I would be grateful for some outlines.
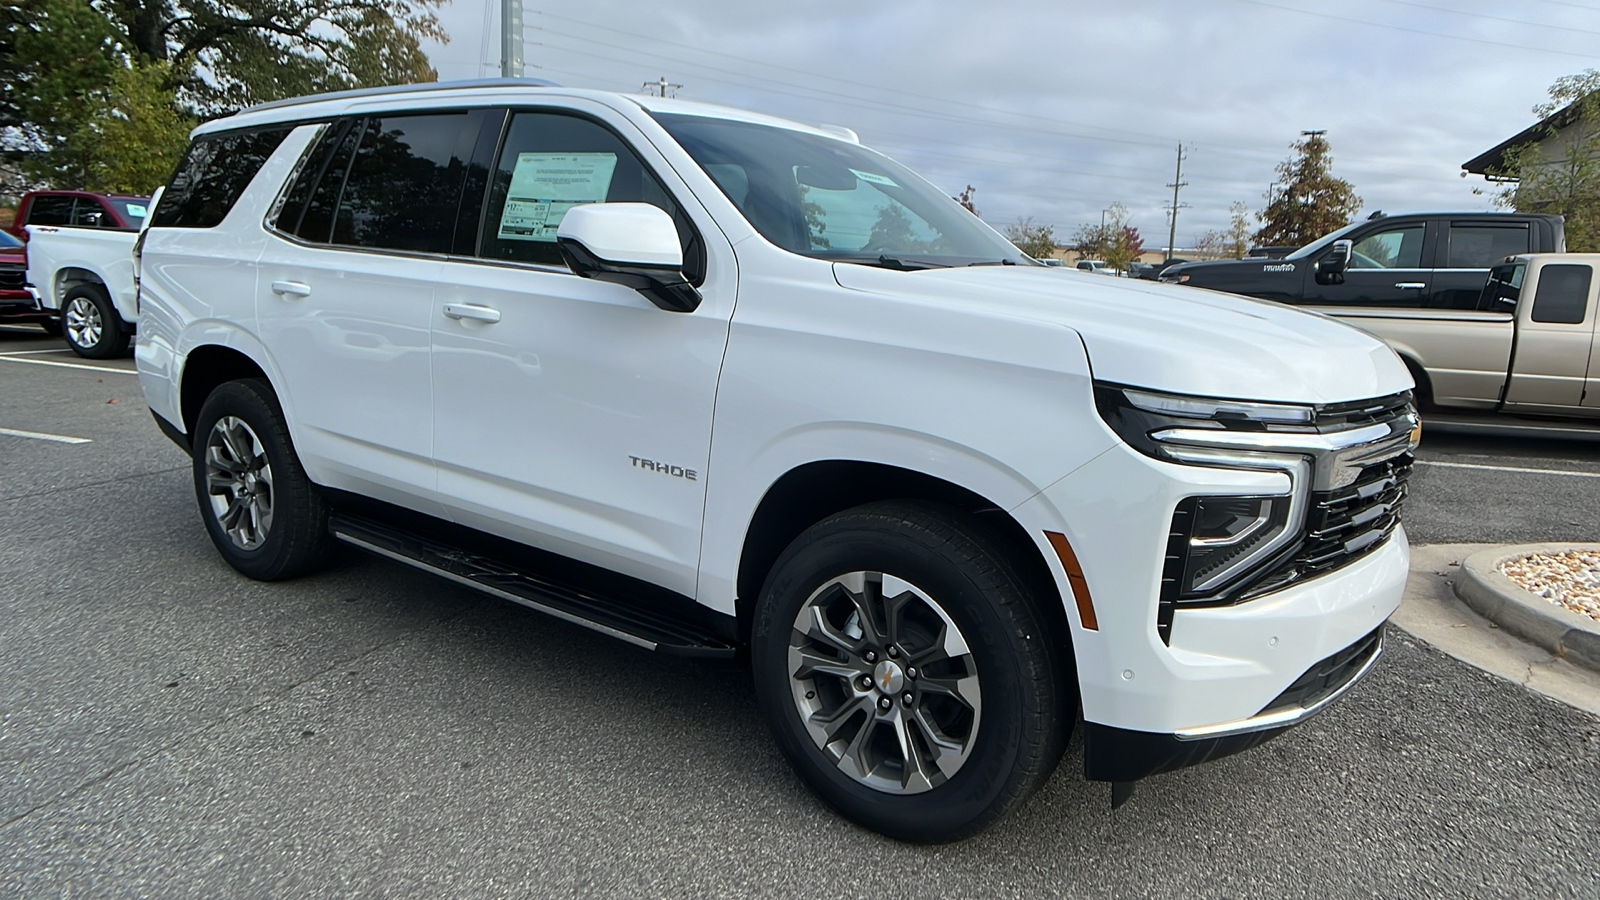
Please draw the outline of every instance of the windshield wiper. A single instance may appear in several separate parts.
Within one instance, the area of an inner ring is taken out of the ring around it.
[[[969,263],[967,267],[988,266],[1012,266],[1021,265],[1016,261],[1008,258],[1004,258],[999,260],[988,260]]]
[[[903,271],[915,271],[933,268],[949,268],[947,264],[921,260],[902,259],[881,254],[875,256],[845,257],[833,257],[832,261],[853,263]]]

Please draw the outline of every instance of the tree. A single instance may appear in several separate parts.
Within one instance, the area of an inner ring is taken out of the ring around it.
[[[1533,113],[1545,122],[1537,138],[1506,150],[1503,167],[1490,173],[1495,177],[1515,180],[1495,197],[1500,206],[1518,211],[1557,214],[1566,217],[1565,231],[1568,249],[1573,252],[1600,252],[1600,71],[1591,69],[1579,74],[1562,77],[1549,87],[1549,100],[1534,106]]]
[[[1057,248],[1053,233],[1053,226],[1035,224],[1032,217],[1020,217],[1014,222],[1004,227],[1003,232],[1008,239],[1027,255],[1036,259],[1052,258]]]
[[[1196,242],[1196,250],[1202,255],[1208,258],[1226,258],[1243,259],[1248,252],[1250,239],[1250,230],[1247,205],[1241,201],[1235,201],[1230,206],[1230,223],[1227,229],[1206,231]]]
[[[1078,227],[1069,243],[1069,248],[1081,259],[1098,259],[1106,262],[1109,267],[1126,271],[1131,263],[1136,260],[1143,251],[1143,239],[1137,229],[1127,224],[1128,209],[1119,202],[1114,202],[1106,211],[1107,219],[1100,224],[1086,223]]]
[[[1263,224],[1253,237],[1260,244],[1300,246],[1349,223],[1360,207],[1362,199],[1355,195],[1351,183],[1331,175],[1330,145],[1321,132],[1304,132],[1301,140],[1290,145],[1297,155],[1277,165],[1278,180],[1284,187],[1274,196],[1268,194],[1269,205],[1256,216]]]
[[[433,13],[441,0],[6,0],[0,12],[0,151],[22,182],[145,192],[166,179],[196,119],[225,114],[245,105],[321,91],[435,80],[436,76],[421,49],[422,39],[446,40]]]
[[[974,200],[975,188],[969,184],[959,195],[953,198],[963,207],[975,215],[980,215],[974,204]]]

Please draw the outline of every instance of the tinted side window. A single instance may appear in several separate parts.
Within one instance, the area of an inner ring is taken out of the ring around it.
[[[566,211],[577,204],[600,202],[646,202],[672,214],[684,249],[685,275],[694,284],[704,279],[704,248],[692,224],[656,177],[621,138],[598,123],[575,116],[554,113],[528,112],[514,114],[493,177],[481,235],[479,256],[564,266],[556,241],[556,231]]]
[[[1496,265],[1492,268],[1478,304],[1479,310],[1508,312],[1514,310],[1519,299],[1526,268],[1526,263]]]
[[[1453,224],[1450,229],[1446,268],[1488,268],[1499,263],[1508,256],[1530,252],[1529,229],[1526,224],[1508,225],[1477,225]]]
[[[79,197],[75,202],[72,225],[84,227],[116,227],[116,222],[105,210],[100,202],[91,198]]]
[[[366,120],[351,120],[330,128],[323,136],[327,157],[314,167],[309,165],[303,170],[294,190],[305,184],[309,193],[297,224],[291,218],[294,205],[292,195],[280,215],[279,228],[313,243],[326,243],[330,239],[334,220],[355,148],[366,128]]]
[[[1368,235],[1353,244],[1350,269],[1414,269],[1420,267],[1425,227],[1422,223]]]
[[[1588,265],[1546,265],[1540,272],[1531,315],[1533,321],[1542,323],[1575,324],[1583,322],[1585,318],[1592,271]]]
[[[67,225],[71,224],[74,198],[70,196],[40,196],[32,199],[26,224],[47,225]]]
[[[287,126],[270,129],[207,135],[195,141],[182,159],[151,220],[153,226],[199,228],[214,227],[222,221],[240,195],[291,129]]]
[[[334,223],[332,243],[421,252],[449,253],[466,169],[476,140],[480,116],[463,112],[386,117],[372,120],[358,143]]]

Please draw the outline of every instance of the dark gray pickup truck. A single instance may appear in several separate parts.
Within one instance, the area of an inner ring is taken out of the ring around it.
[[[1404,214],[1359,222],[1323,237],[1281,259],[1253,259],[1190,263],[1165,270],[1160,280],[1299,305],[1326,307],[1328,313],[1347,306],[1477,310],[1490,268],[1515,254],[1565,252],[1564,220],[1559,216],[1510,213],[1471,212]],[[1338,273],[1325,263],[1342,252],[1336,243],[1346,241],[1350,247],[1348,265]]]

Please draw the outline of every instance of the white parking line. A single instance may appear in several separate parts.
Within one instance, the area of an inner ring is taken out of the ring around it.
[[[1600,478],[1600,473],[1534,468],[1431,461],[1427,460],[1416,460],[1417,465],[1510,472],[1533,474],[1542,474],[1586,478]]]
[[[91,439],[4,428],[0,428],[0,435],[6,435],[30,439],[69,444],[78,444],[91,443]]]
[[[54,348],[50,349],[46,349],[15,351],[0,352],[0,357],[46,354],[70,354],[73,352],[69,349],[61,349]]]
[[[19,358],[14,356],[0,356],[0,362],[5,362],[52,366],[92,371],[117,373],[131,375],[138,375],[136,370],[51,361]]]

